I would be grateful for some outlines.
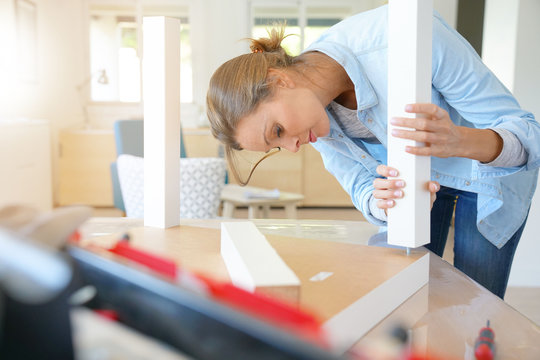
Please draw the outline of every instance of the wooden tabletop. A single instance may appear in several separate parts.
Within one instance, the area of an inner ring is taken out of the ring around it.
[[[411,297],[368,333],[356,346],[361,348],[373,343],[398,322],[404,323],[409,328],[412,341],[417,349],[433,354],[439,355],[441,359],[474,359],[474,342],[480,329],[489,320],[495,332],[497,359],[540,359],[540,328],[527,318],[446,262],[431,253],[429,281],[428,285]],[[352,221],[300,220],[265,219],[253,221],[260,231],[266,234],[360,244],[370,244],[381,242],[381,236],[376,234],[378,229],[369,223]],[[84,240],[97,236],[120,233],[135,227],[142,227],[142,220],[121,218],[93,218],[80,228]],[[220,220],[185,220],[180,224],[218,229],[220,225]]]

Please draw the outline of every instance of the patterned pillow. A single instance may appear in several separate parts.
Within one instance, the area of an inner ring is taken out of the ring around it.
[[[226,165],[224,158],[180,158],[180,218],[200,218],[205,219],[217,217],[220,201],[221,192],[225,184]],[[131,155],[123,154],[118,157],[117,162],[119,180],[127,217],[144,218],[144,158]]]

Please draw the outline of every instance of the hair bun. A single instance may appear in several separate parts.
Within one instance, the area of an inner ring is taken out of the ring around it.
[[[282,41],[286,37],[285,32],[285,24],[280,24],[267,31],[268,38],[250,39],[251,42],[250,47],[252,53],[267,52],[285,52],[281,45]]]

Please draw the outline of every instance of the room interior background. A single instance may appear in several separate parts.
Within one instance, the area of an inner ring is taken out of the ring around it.
[[[178,17],[182,22],[182,125],[192,135],[185,141],[194,148],[207,146],[208,137],[204,107],[207,85],[212,73],[221,63],[248,50],[248,43],[240,39],[264,33],[265,26],[276,19],[287,18],[290,30],[300,35],[291,38],[290,51],[298,51],[309,44],[325,27],[349,15],[376,7],[386,2],[381,0],[340,0],[331,2],[318,0],[21,0],[1,0],[0,6],[0,167],[5,175],[0,182],[0,200],[20,196],[32,199],[45,208],[69,203],[62,200],[61,178],[66,166],[76,168],[83,163],[77,156],[104,153],[104,157],[111,153],[110,132],[116,119],[142,119],[139,78],[140,24],[142,15],[164,15]],[[487,0],[483,1],[435,0],[434,7],[452,26],[456,27],[471,41],[486,63],[515,95],[523,107],[540,117],[540,43],[539,2],[535,0]],[[540,233],[540,195],[537,194],[522,241],[518,249],[510,284],[517,286],[540,286],[540,265],[534,257],[540,250],[536,234]],[[331,200],[306,196],[307,206],[346,206],[350,205],[343,193]],[[270,166],[281,164],[284,172],[298,171],[298,161],[311,161],[314,154],[306,150],[301,159],[284,157]],[[320,192],[320,185],[307,189],[301,179],[292,185],[283,185],[288,179],[274,187],[295,186],[290,191]],[[107,173],[92,175],[108,178]],[[78,151],[70,152],[70,146],[76,147]],[[77,169],[83,173],[91,169]]]

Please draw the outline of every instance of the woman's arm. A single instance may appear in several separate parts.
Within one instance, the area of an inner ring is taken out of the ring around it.
[[[459,148],[460,154],[459,156],[472,159],[477,160],[483,163],[489,163],[496,159],[501,153],[503,146],[503,139],[494,131],[490,129],[480,129],[463,127],[459,127],[461,135],[461,140]]]

